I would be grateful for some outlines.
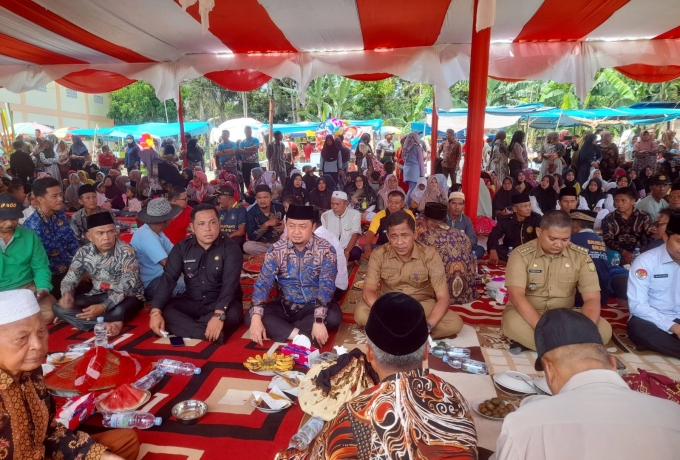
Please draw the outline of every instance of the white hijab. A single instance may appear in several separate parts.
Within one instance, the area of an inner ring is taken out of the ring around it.
[[[420,177],[417,182],[416,186],[411,193],[410,199],[414,202],[419,204],[422,197],[427,189],[427,179],[424,177]],[[425,186],[425,189],[421,190],[419,189],[419,185],[422,185],[421,184]]]
[[[483,216],[492,217],[492,202],[491,198],[490,193],[484,182],[484,180],[480,178],[479,196],[478,205],[478,210],[477,212],[478,216]]]

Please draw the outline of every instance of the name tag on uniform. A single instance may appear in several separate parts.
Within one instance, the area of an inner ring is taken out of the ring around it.
[[[542,273],[542,270],[530,269],[527,271],[530,273]]]
[[[667,278],[668,276],[668,274],[658,274],[653,276],[655,277],[653,278]]]
[[[194,259],[190,260],[184,260],[184,263],[193,263],[197,261]]]

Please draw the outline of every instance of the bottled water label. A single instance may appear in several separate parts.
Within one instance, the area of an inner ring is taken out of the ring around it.
[[[127,413],[112,413],[108,423],[109,427],[114,428],[128,428],[128,424],[130,417],[126,417]]]

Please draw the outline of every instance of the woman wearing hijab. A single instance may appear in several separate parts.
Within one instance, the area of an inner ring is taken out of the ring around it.
[[[357,169],[361,168],[362,161],[365,155],[372,152],[372,148],[370,144],[371,136],[367,133],[361,134],[360,141],[355,150],[355,164]]]
[[[189,202],[191,206],[195,206],[204,202],[210,201],[209,196],[213,191],[211,186],[209,184],[206,174],[201,171],[194,171],[194,179],[192,180],[187,188],[187,194],[189,198]]]
[[[515,189],[519,193],[523,193],[528,194],[530,190],[535,188],[527,182],[525,172],[522,170],[516,170],[512,176],[515,182]]]
[[[534,170],[530,168],[526,168],[523,170],[525,177],[525,181],[533,188],[538,187],[539,183],[535,180],[531,179],[532,175],[534,174]]]
[[[57,179],[61,184],[62,180],[59,168],[59,160],[55,152],[54,153],[53,145],[50,141],[46,140],[42,144],[43,149],[39,152],[40,160],[44,166],[45,172],[49,173],[52,177]]]
[[[491,218],[493,214],[492,199],[491,193],[488,187],[487,183],[487,179],[480,177],[480,183],[478,205],[477,216],[485,216]],[[486,174],[483,170],[481,174]]]
[[[346,181],[347,181],[343,188],[344,191],[349,194],[351,190],[354,186],[354,183],[356,179],[359,175],[359,171],[349,171],[346,177]]]
[[[102,171],[98,171],[95,177],[95,183],[98,182],[104,182],[106,176]],[[140,171],[140,175],[141,177],[141,173]]]
[[[448,197],[449,189],[447,182],[448,181],[447,177],[443,174],[439,173],[440,174],[435,174],[434,177],[436,178],[440,188],[444,191],[445,195]]]
[[[513,135],[509,147],[509,171],[514,178],[514,172],[521,169],[528,167],[528,156],[525,144],[524,143],[526,137],[524,132],[518,129]]]
[[[584,143],[579,152],[577,168],[577,179],[579,183],[585,182],[588,178],[591,167],[598,167],[599,163],[602,158],[602,154],[598,145],[596,145],[597,139],[597,135],[591,134],[584,138]]]
[[[539,187],[532,189],[529,193],[532,210],[533,211],[541,215],[550,210],[556,209],[558,197],[558,192],[554,189],[555,179],[552,175],[546,175],[541,181]]]
[[[77,211],[81,206],[79,202],[79,195],[78,190],[80,186],[84,185],[80,180],[77,173],[72,173],[68,175],[69,179],[69,186],[66,188],[64,196],[64,202],[66,207],[69,212]]]
[[[423,155],[423,151],[418,133],[413,132],[407,135],[402,146],[402,158],[404,162],[403,171],[403,180],[408,184],[409,188],[407,198],[412,194],[419,179],[425,175],[425,169]],[[417,202],[413,198],[412,201]]]
[[[565,152],[564,159],[567,165],[571,167],[575,167],[578,161],[578,157],[579,145],[577,142],[572,142],[572,140],[567,140],[565,136],[569,135],[569,130],[564,129],[559,132],[558,138],[560,143],[565,147]]]
[[[335,184],[331,175],[327,174],[316,179],[316,187],[309,194],[309,205],[311,205],[318,209],[322,213],[331,209],[331,199]]]
[[[376,193],[369,184],[366,176],[358,175],[355,180],[348,194],[350,199],[350,206],[363,214],[364,213],[374,211],[377,206],[378,199]]]
[[[677,162],[680,154],[678,142],[674,139],[676,134],[673,130],[667,130],[662,133],[661,141],[658,146],[659,152],[663,157],[663,161],[657,165],[657,174],[665,174],[673,180],[677,179],[677,174],[673,170],[673,164]]]
[[[110,199],[111,208],[121,210],[125,207],[125,202],[123,198],[125,192],[124,188],[122,191],[116,184],[116,178],[110,175],[105,177],[104,185],[106,186],[105,195],[108,201]]]
[[[591,178],[582,191],[579,197],[579,209],[587,209],[591,211],[599,212],[604,206],[606,195],[603,190],[602,181],[597,178]]]
[[[563,171],[562,177],[565,187],[574,187],[578,195],[581,191],[581,187],[579,181],[577,181],[576,171],[572,168],[568,168]],[[587,175],[586,178],[587,181]]]
[[[623,188],[631,186],[631,181],[627,175],[622,175],[617,178],[616,182],[616,186],[607,190],[606,195],[604,207],[610,212],[614,212],[615,208],[614,203],[614,195],[617,189]]]
[[[325,136],[324,143],[320,153],[321,158],[320,167],[322,174],[328,174],[333,178],[334,182],[338,182],[338,174],[342,169],[342,152],[338,147],[332,135],[329,134]]]
[[[388,197],[389,193],[396,191],[401,192],[405,196],[404,192],[400,186],[399,188],[398,180],[395,174],[390,174],[386,176],[384,184],[382,188],[378,192],[379,201],[378,204],[378,208],[381,210],[386,209],[387,205]]]
[[[653,139],[648,130],[643,131],[639,141],[634,144],[633,149],[633,168],[639,171],[640,170],[646,167],[651,167],[653,171],[655,170],[658,147],[656,143]]]
[[[427,186],[425,191],[420,199],[418,203],[418,208],[419,212],[423,212],[427,203],[433,202],[443,204],[448,204],[448,198],[445,191],[441,188],[437,179],[435,176],[430,176],[427,181]]]
[[[515,182],[512,177],[507,177],[503,180],[501,188],[497,190],[492,201],[492,205],[493,215],[496,216],[504,215],[508,214],[508,208],[512,208],[512,197],[520,193],[515,188]]]
[[[498,131],[494,138],[492,155],[487,169],[494,172],[499,179],[509,176],[509,153],[506,141],[506,131]]]
[[[191,138],[187,143],[187,161],[189,168],[193,169],[196,166],[204,167],[204,152],[202,148],[198,145],[198,138]]]
[[[602,176],[602,181],[608,181],[612,180],[614,171],[618,167],[619,157],[619,151],[617,146],[612,142],[613,136],[609,131],[603,131],[601,134],[601,140],[599,146],[601,154],[601,160],[599,166]]]
[[[407,195],[407,201],[409,209],[417,210],[421,199],[427,189],[427,180],[424,176],[418,179],[416,186],[411,193],[410,197]]]
[[[70,164],[71,163],[70,156],[70,151],[68,146],[64,140],[60,140],[57,144],[56,149],[56,155],[58,159],[58,165],[61,177],[65,178],[69,176]]]
[[[546,135],[545,141],[539,151],[536,162],[541,164],[541,178],[547,175],[557,173],[561,175],[563,167],[563,158],[566,154],[565,146],[559,142],[559,136],[557,132],[551,132]]]
[[[261,183],[261,179],[263,175],[264,171],[261,167],[256,167],[251,169],[250,174],[251,172],[251,177],[248,194],[253,196],[255,195],[254,191],[257,186]]]
[[[81,170],[84,163],[84,156],[88,153],[88,149],[87,149],[79,135],[72,135],[72,144],[70,148],[70,169],[77,170]]]
[[[306,205],[309,199],[307,190],[303,186],[304,183],[301,174],[297,172],[292,174],[290,180],[286,184],[281,195],[282,199],[292,195],[295,199],[295,204],[302,205]]]
[[[90,179],[86,171],[84,170],[78,170],[77,173],[81,182],[84,184],[94,185],[94,180]]]
[[[194,176],[194,172],[192,168],[184,168],[182,172],[182,183],[181,187],[185,188],[186,189],[191,181],[193,180]],[[132,178],[132,174],[130,177]]]

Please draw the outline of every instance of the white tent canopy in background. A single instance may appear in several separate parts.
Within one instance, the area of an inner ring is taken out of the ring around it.
[[[219,142],[223,130],[228,130],[230,133],[230,140],[235,141],[245,138],[244,130],[246,126],[250,126],[253,131],[253,137],[259,138],[259,131],[262,123],[252,118],[239,118],[226,121],[217,127],[212,129],[210,133],[210,143],[215,144]]]
[[[438,123],[438,131],[445,131],[448,129],[452,129],[456,132],[466,129],[468,125],[467,116],[468,116],[467,111],[456,116],[448,114],[445,116],[440,116]],[[484,129],[495,130],[514,125],[521,117],[517,115],[506,116],[487,114],[485,116]],[[427,125],[432,126],[432,113],[426,115]]]

